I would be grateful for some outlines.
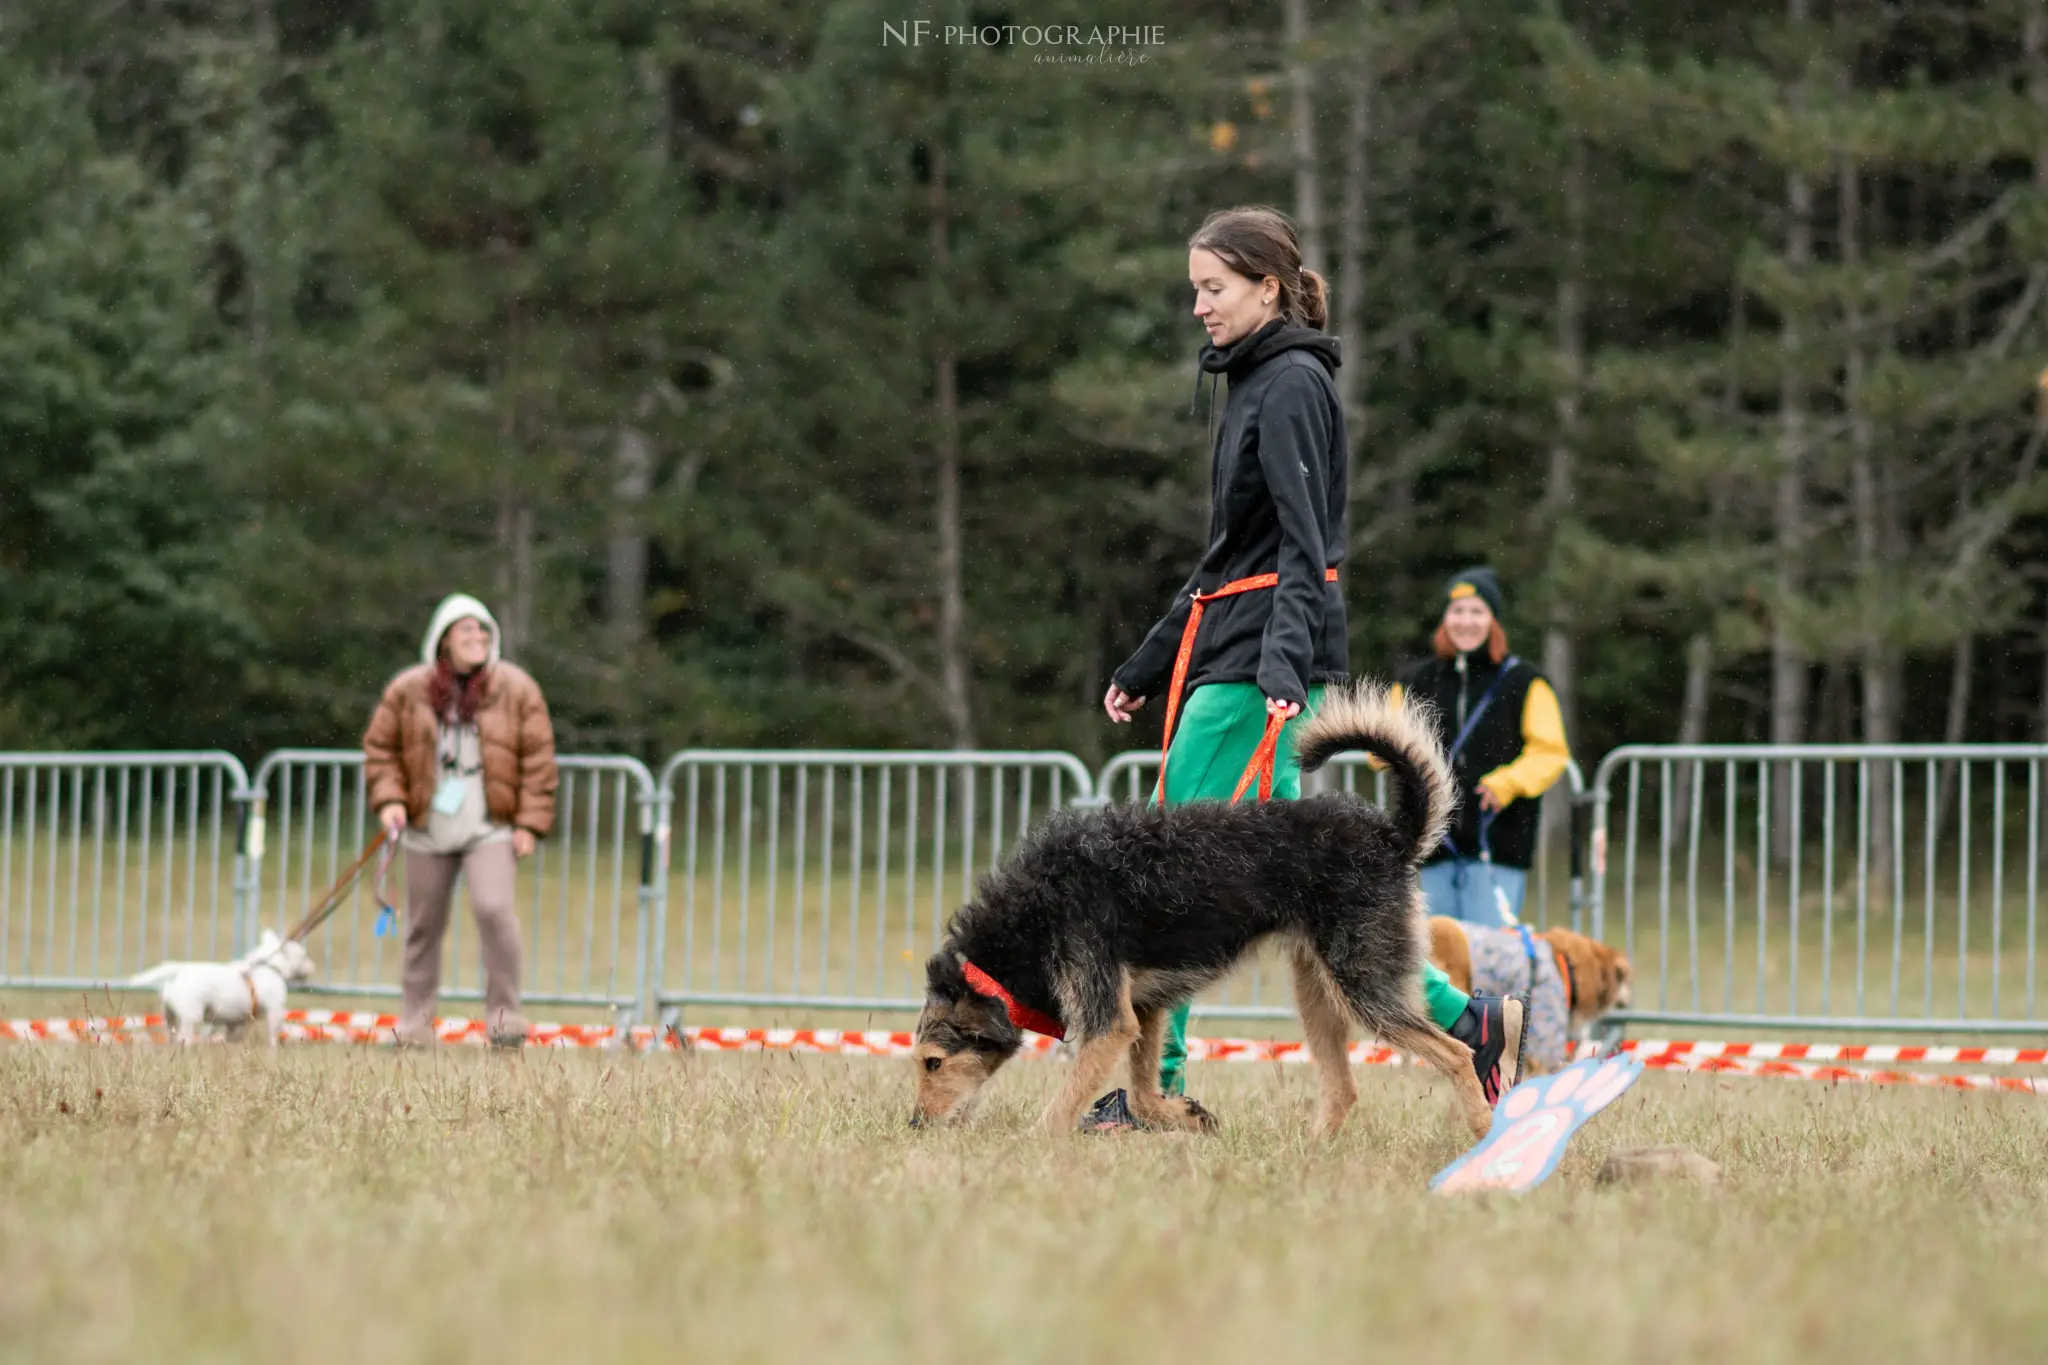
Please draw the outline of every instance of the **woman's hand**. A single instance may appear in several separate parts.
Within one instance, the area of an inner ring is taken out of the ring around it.
[[[1103,703],[1107,715],[1113,723],[1130,723],[1134,718],[1134,713],[1144,705],[1146,699],[1128,694],[1112,683],[1106,692]]]
[[[1302,704],[1268,697],[1266,703],[1268,715],[1281,718],[1283,721],[1292,719],[1302,711]]]
[[[512,842],[516,858],[524,859],[532,855],[536,850],[537,842],[535,835],[521,826],[513,830]]]
[[[1480,808],[1484,811],[1491,812],[1497,812],[1503,808],[1503,803],[1490,787],[1481,782],[1478,787],[1478,796]]]
[[[408,819],[405,804],[393,801],[379,809],[378,817],[389,837],[395,837],[407,827]]]

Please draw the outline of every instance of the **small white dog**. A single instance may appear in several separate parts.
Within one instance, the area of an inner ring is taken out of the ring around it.
[[[275,1046],[285,1010],[289,986],[310,980],[315,965],[303,945],[265,929],[255,950],[229,963],[165,962],[126,980],[131,988],[160,987],[166,1023],[180,1043],[197,1042],[201,1026],[219,1026],[231,1041],[239,1039],[260,1014],[270,1043]]]

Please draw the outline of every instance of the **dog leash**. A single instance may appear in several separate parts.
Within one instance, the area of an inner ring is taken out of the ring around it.
[[[1489,834],[1490,826],[1498,812],[1481,810],[1479,824],[1479,855],[1476,862],[1486,870],[1488,887],[1493,893],[1497,909],[1503,920],[1502,927],[1520,927],[1520,921],[1509,906],[1506,894],[1493,875]],[[1454,861],[1456,885],[1462,902],[1465,885],[1464,879],[1475,860],[1466,858],[1448,831],[1441,837],[1441,846],[1451,854]]]
[[[1271,799],[1278,742],[1288,718],[1269,712],[1261,740],[1246,768],[1236,784],[1231,799],[1233,806],[1241,799],[1256,773],[1258,780],[1258,800],[1263,803]],[[1164,770],[1162,764],[1162,801]]]
[[[1199,627],[1208,603],[1248,592],[1277,588],[1279,573],[1265,573],[1229,582],[1210,592],[1194,594],[1179,646],[1169,688],[1163,731],[1160,770],[1155,802],[1164,805],[1168,757]],[[1231,799],[1235,804],[1256,777],[1259,784],[1259,800],[1270,800],[1279,735],[1286,719],[1269,714],[1265,731]],[[1325,569],[1325,582],[1339,582],[1339,571],[1333,567]]]
[[[291,932],[284,937],[289,940],[301,941],[328,918],[338,908],[343,897],[373,857],[382,849],[386,849],[385,868],[389,865],[392,850],[396,849],[396,836],[380,830],[353,863]]]
[[[1491,856],[1489,830],[1498,812],[1481,809],[1478,825],[1479,848],[1477,860],[1490,865],[1492,861]],[[1442,845],[1456,859],[1468,861],[1448,831],[1441,838]]]
[[[1560,982],[1566,991],[1566,1007],[1568,1013],[1577,1006],[1576,978],[1567,956],[1553,944],[1548,944],[1554,963],[1558,970]],[[1526,924],[1517,924],[1515,928],[1522,942],[1529,969],[1529,988],[1532,992],[1536,989],[1539,958],[1534,935]]]

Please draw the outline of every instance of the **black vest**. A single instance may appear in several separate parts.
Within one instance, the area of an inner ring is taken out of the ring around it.
[[[1516,759],[1523,752],[1522,717],[1529,686],[1543,675],[1527,663],[1518,660],[1494,690],[1490,701],[1452,764],[1460,801],[1446,840],[1426,861],[1437,862],[1456,856],[1479,857],[1478,779]],[[1467,655],[1467,671],[1460,673],[1456,660],[1431,659],[1407,669],[1400,678],[1406,697],[1426,699],[1434,705],[1442,745],[1448,749],[1501,670],[1479,653]],[[1517,799],[1495,816],[1487,832],[1492,860],[1503,866],[1526,870],[1533,862],[1540,810],[1537,800]]]

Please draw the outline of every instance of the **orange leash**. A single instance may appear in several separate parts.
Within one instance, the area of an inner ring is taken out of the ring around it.
[[[1275,588],[1279,582],[1278,572],[1261,574],[1229,582],[1212,591],[1194,595],[1177,654],[1168,694],[1156,802],[1164,805],[1167,764],[1184,687],[1191,661],[1198,630],[1207,602],[1248,592]],[[1270,800],[1279,735],[1286,721],[1270,714],[1262,739],[1233,793],[1232,804],[1239,800],[1256,776],[1260,801]],[[1326,569],[1325,582],[1338,582],[1339,574],[1335,567]]]
[[[1262,738],[1233,792],[1231,803],[1235,804],[1249,787],[1256,773],[1258,780],[1258,801],[1270,801],[1274,779],[1278,740],[1286,722],[1286,718],[1269,713]]]

